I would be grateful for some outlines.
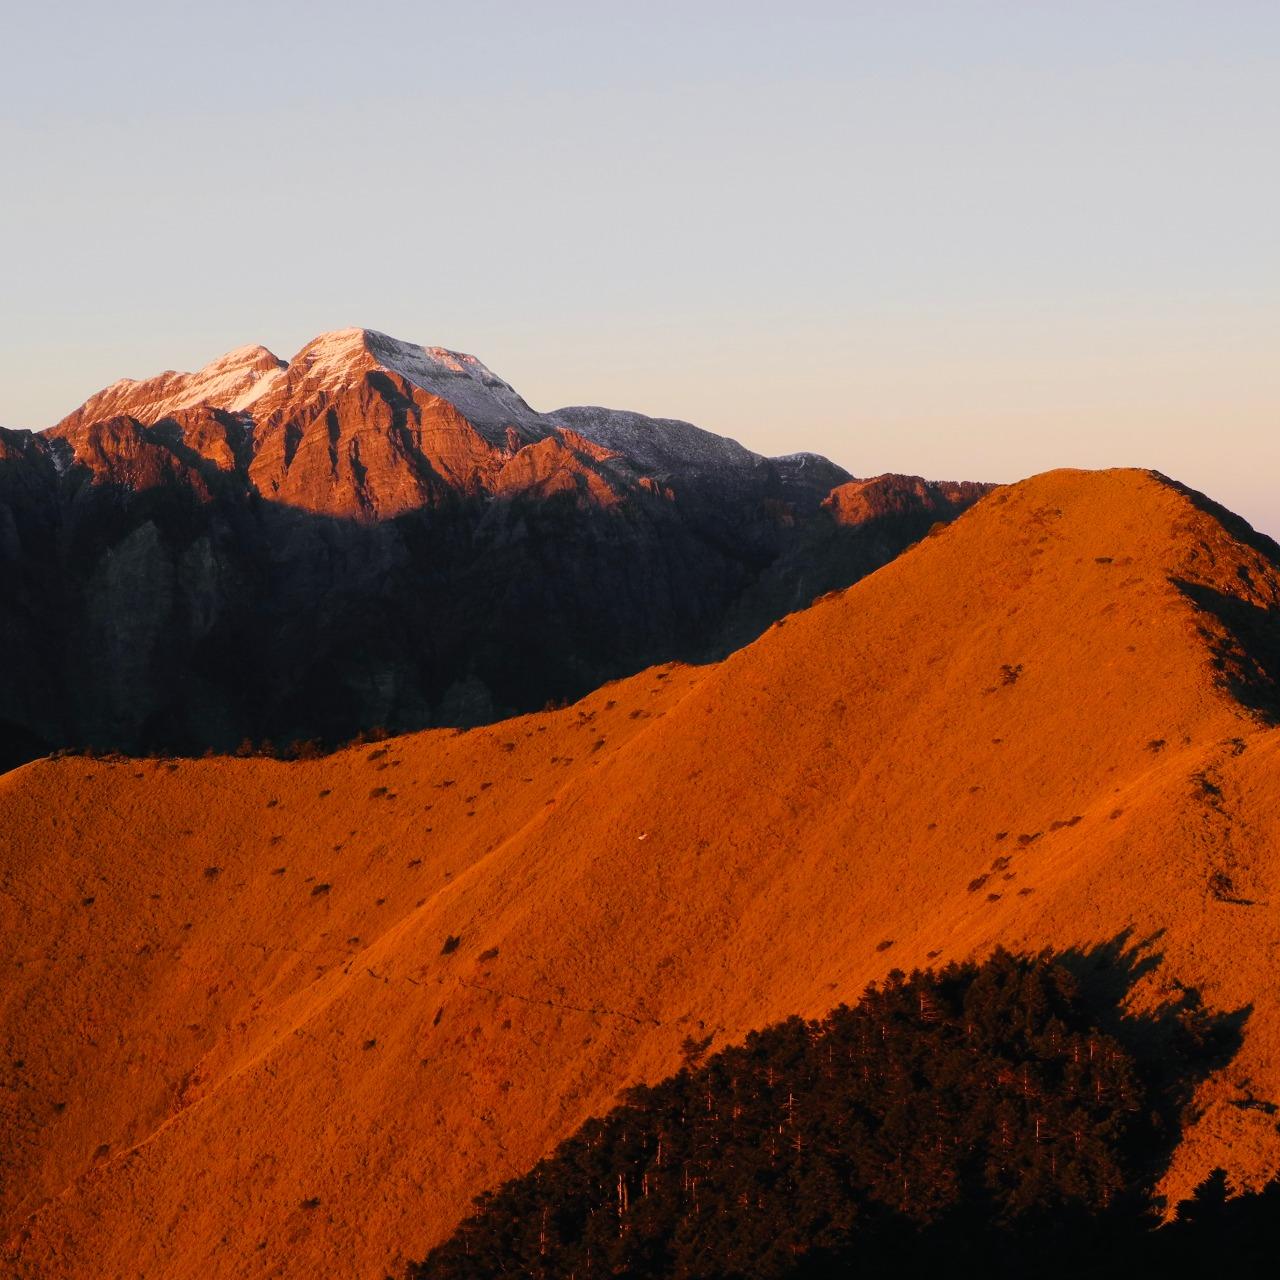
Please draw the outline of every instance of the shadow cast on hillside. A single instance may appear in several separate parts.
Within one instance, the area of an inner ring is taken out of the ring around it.
[[[1100,1027],[1126,1046],[1144,1073],[1162,1137],[1146,1163],[1148,1187],[1157,1186],[1188,1126],[1196,1120],[1195,1095],[1200,1085],[1229,1066],[1241,1047],[1252,1004],[1233,1010],[1209,1010],[1200,992],[1167,975],[1162,986],[1167,993],[1156,1006],[1134,1011],[1130,1004],[1138,985],[1159,971],[1165,960],[1158,946],[1164,930],[1139,938],[1131,927],[1102,942],[1056,952],[1053,957],[1074,975]],[[1231,1193],[1227,1171],[1220,1168],[1198,1186],[1191,1198],[1170,1206],[1173,1221],[1161,1222],[1162,1201],[1152,1193],[1152,1213],[1148,1220],[1123,1223],[1111,1235],[1105,1226],[1097,1238],[1101,1249],[1089,1257],[1088,1275],[1130,1279],[1137,1274],[1231,1274],[1243,1276],[1269,1274],[1280,1246],[1280,1182],[1274,1181],[1258,1194]],[[1250,1096],[1233,1104],[1276,1115],[1276,1103]],[[1050,1268],[1046,1274],[1080,1275],[1079,1261],[1067,1258],[1060,1273]]]
[[[0,460],[0,551],[0,586],[5,588],[7,615],[0,619],[0,655],[12,677],[0,687],[0,770],[56,749],[183,755],[305,742],[330,750],[366,733],[400,733],[435,727],[465,728],[574,701],[602,685],[663,662],[702,660],[728,609],[780,550],[768,541],[776,531],[749,514],[733,529],[715,505],[690,496],[680,508],[641,492],[627,511],[582,503],[574,492],[492,498],[451,492],[436,504],[380,521],[314,513],[251,493],[186,447],[167,440],[171,455],[198,476],[199,485],[162,480],[139,489],[97,479],[81,464],[44,475],[37,491],[21,460]]]
[[[1164,956],[1157,946],[1165,930],[1138,939],[1130,927],[1102,942],[1053,952],[1053,958],[1075,976],[1083,997],[1101,1029],[1112,1035],[1129,1049],[1147,1073],[1150,1088],[1175,1141],[1197,1089],[1207,1078],[1228,1066],[1242,1045],[1245,1025],[1252,1013],[1252,1004],[1233,1010],[1209,1010],[1200,992],[1168,974],[1162,986],[1165,993],[1156,1005],[1134,1010],[1132,1001],[1139,984],[1162,968]]]
[[[1196,608],[1218,625],[1205,627],[1202,632],[1211,649],[1224,686],[1245,707],[1273,723],[1280,721],[1280,607],[1255,602],[1244,597],[1263,595],[1249,566],[1238,566],[1242,595],[1226,592],[1178,576],[1169,580]],[[1211,517],[1234,539],[1255,552],[1280,574],[1280,543],[1255,529],[1242,517],[1217,503],[1206,495],[1156,471],[1157,478],[1188,501],[1197,510]]]
[[[1172,578],[1171,582],[1197,610],[1218,624],[1202,627],[1202,634],[1209,646],[1223,686],[1245,707],[1272,723],[1280,722],[1280,609],[1258,605],[1235,595],[1180,578]],[[1247,587],[1247,570],[1242,567],[1240,571]]]
[[[766,469],[746,484],[696,472],[655,490],[639,474],[613,475],[625,500],[602,501],[578,474],[571,486],[476,490],[453,487],[432,470],[415,473],[426,496],[420,505],[383,516],[369,510],[327,515],[261,493],[249,476],[249,438],[238,418],[214,412],[235,465],[226,468],[191,446],[176,420],[143,429],[122,418],[106,472],[76,461],[66,440],[42,453],[25,438],[0,457],[0,584],[8,589],[11,618],[0,618],[0,658],[42,697],[0,682],[0,767],[52,748],[180,756],[305,744],[309,750],[332,750],[368,733],[400,733],[435,727],[467,728],[576,701],[596,688],[664,662],[711,662],[826,590],[846,587],[900,554],[938,514],[892,515],[851,536],[820,505],[821,496]]]
[[[1227,1200],[1224,1174],[1205,1182],[1171,1229],[1161,1229],[1155,1189],[1195,1112],[1191,1105],[1199,1084],[1234,1060],[1251,1010],[1210,1011],[1196,990],[1169,978],[1157,933],[1141,938],[1130,928],[1097,942],[1023,956],[999,948],[985,958],[907,974],[897,970],[821,1019],[777,1022],[651,1086],[637,1086],[609,1113],[592,1120],[531,1171],[482,1196],[455,1236],[407,1271],[412,1280],[484,1280],[499,1273],[557,1280],[564,1276],[749,1276],[778,1280],[866,1274],[1078,1277],[1151,1274],[1151,1262],[1177,1259],[1184,1243],[1211,1259],[1235,1230],[1255,1232],[1259,1246],[1277,1243],[1273,1195],[1239,1207]]]
[[[1280,545],[1275,540],[1253,528],[1244,518],[1213,500],[1203,493],[1158,472],[1156,474],[1163,483],[1183,496],[1198,510],[1216,520],[1233,538],[1256,551],[1280,570]]]

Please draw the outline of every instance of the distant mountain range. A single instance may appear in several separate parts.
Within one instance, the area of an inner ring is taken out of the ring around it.
[[[778,617],[883,565],[931,527],[971,505],[989,486],[888,475],[861,481],[814,453],[770,459],[684,422],[584,406],[540,414],[474,357],[355,329],[321,335],[286,363],[259,345],[233,351],[198,372],[115,382],[47,432],[0,432],[0,768],[60,746],[191,753],[249,742],[337,744],[364,730],[474,724],[564,700],[660,660],[713,658],[752,638]]]

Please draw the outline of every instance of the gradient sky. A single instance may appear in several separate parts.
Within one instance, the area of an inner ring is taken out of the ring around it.
[[[0,424],[44,427],[114,378],[199,366],[228,348],[259,340],[286,357],[319,331],[357,324],[476,353],[540,409],[587,401],[687,418],[769,453],[815,448],[862,475],[894,470],[1005,481],[1054,466],[1151,465],[1198,486],[1280,536],[1280,4],[1275,0],[705,2],[427,1],[0,3]]]

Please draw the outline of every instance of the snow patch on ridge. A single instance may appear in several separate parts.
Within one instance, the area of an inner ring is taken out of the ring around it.
[[[363,327],[321,333],[286,363],[258,344],[230,350],[195,373],[168,372],[142,382],[124,378],[92,397],[75,416],[82,421],[96,421],[124,412],[150,425],[175,412],[201,405],[236,413],[252,432],[254,406],[270,392],[279,391],[285,398],[358,386],[371,372],[382,371],[447,402],[495,446],[506,445],[508,429],[515,428],[524,443],[553,435],[563,426],[592,443],[623,456],[638,471],[658,477],[675,474],[743,475],[769,462],[730,438],[713,434],[684,421],[595,406],[573,406],[544,414],[533,409],[516,391],[475,356],[439,346],[423,346]],[[802,470],[810,458],[816,466],[826,460],[811,454],[797,454],[778,461]]]
[[[374,365],[453,405],[474,427],[496,444],[509,426],[542,438],[563,425],[591,442],[624,456],[646,473],[744,471],[763,465],[765,460],[733,440],[710,433],[682,420],[652,418],[638,413],[588,406],[574,406],[547,413],[536,412],[516,391],[475,356],[439,346],[428,347],[403,341],[376,330],[350,328],[320,335],[295,356],[291,369],[301,365],[308,375],[337,386],[360,378]]]
[[[793,463],[800,467],[813,463],[821,463],[826,464],[830,461],[822,455],[809,451],[801,451],[776,456],[773,460],[777,462]]]
[[[749,470],[763,464],[764,459],[730,438],[716,435],[681,420],[652,418],[642,414],[593,406],[570,406],[546,415],[547,419],[566,426],[592,441],[625,455],[647,471],[660,474],[676,471],[716,471]]]
[[[365,375],[371,366],[398,376],[413,385],[454,405],[472,425],[491,438],[510,426],[523,427],[545,434],[548,427],[516,391],[474,356],[440,347],[426,347],[397,339],[375,330],[355,328],[324,333],[307,345],[291,362],[325,382],[341,385]]]
[[[244,347],[227,354],[195,375],[184,396],[183,409],[205,401],[232,412],[242,412],[281,382],[285,365],[264,347]]]
[[[74,463],[74,449],[70,441],[63,439],[49,439],[48,444],[48,450],[50,459],[58,478],[65,478]]]
[[[194,373],[168,371],[144,380],[122,378],[88,399],[75,416],[87,421],[96,421],[124,412],[148,425],[176,412],[202,405],[234,412],[245,410],[280,382],[285,368],[284,363],[263,346],[249,345],[226,353]]]
[[[375,330],[353,328],[321,334],[294,357],[293,365],[331,385],[343,385],[364,375],[372,364],[453,405],[479,431],[497,444],[508,427],[516,427],[542,438],[562,426],[611,451],[621,454],[645,473],[749,471],[766,460],[731,439],[713,434],[681,420],[652,418],[642,414],[593,406],[574,406],[547,413],[537,412],[509,385],[473,355],[438,346],[429,347],[400,340]]]
[[[474,356],[438,347],[424,347],[404,342],[375,331],[366,331],[369,351],[384,365],[416,385],[453,403],[478,428],[504,428],[509,425],[541,426],[541,418],[508,383],[499,378]]]

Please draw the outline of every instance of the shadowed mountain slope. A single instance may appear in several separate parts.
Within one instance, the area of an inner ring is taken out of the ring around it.
[[[43,435],[0,431],[0,584],[8,588],[0,635],[0,769],[59,745],[194,754],[253,742],[348,741],[361,730],[475,724],[565,700],[663,659],[701,660],[753,637],[784,611],[880,567],[929,527],[975,500],[986,486],[946,486],[945,510],[924,490],[903,505],[864,508],[852,522],[823,504],[849,474],[814,454],[771,460],[687,423],[592,407],[540,414],[474,357],[355,329],[322,335],[286,363],[259,346],[232,352],[198,372],[114,383]]]
[[[1196,1001],[1232,1019],[1241,1039],[1235,1059],[1205,1082],[1164,1190],[1180,1198],[1220,1165],[1237,1186],[1264,1182],[1280,1165],[1280,998],[1273,980],[1279,936],[1280,736],[1271,725],[1280,587],[1273,547],[1152,472],[1054,472],[998,491],[880,571],[784,621],[719,665],[649,669],[566,708],[463,733],[432,731],[307,762],[42,760],[0,779],[3,1095],[5,1256],[14,1275],[221,1277],[388,1274],[450,1233],[476,1193],[524,1170],[629,1085],[669,1075],[688,1036],[718,1047],[788,1015],[819,1016],[889,970],[1047,945],[1112,960],[1094,979],[1125,983],[1133,1009],[1169,1014]]]

